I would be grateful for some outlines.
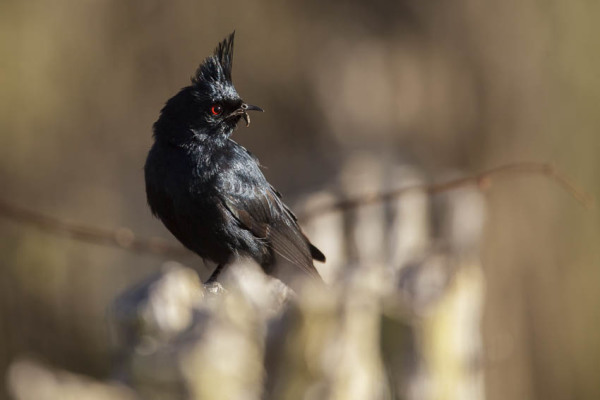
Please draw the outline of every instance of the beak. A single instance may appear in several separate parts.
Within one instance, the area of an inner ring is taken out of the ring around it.
[[[243,103],[237,111],[240,115],[241,114],[246,123],[247,128],[250,124],[250,118],[248,114],[247,115],[247,111],[258,111],[263,112],[265,111],[261,108],[257,106],[244,103]]]
[[[241,109],[247,111],[258,111],[263,112],[265,111],[261,108],[257,106],[244,103],[241,105]]]

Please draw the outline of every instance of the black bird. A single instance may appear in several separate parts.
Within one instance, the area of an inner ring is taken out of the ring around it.
[[[285,281],[300,271],[311,277],[321,279],[313,264],[313,259],[324,262],[326,257],[303,234],[295,216],[281,200],[281,196],[267,181],[261,171],[257,158],[230,138],[239,121],[244,118],[247,127],[250,123],[249,111],[264,111],[259,107],[245,103],[238,94],[232,83],[232,71],[234,32],[219,44],[213,55],[205,59],[192,78],[191,85],[183,88],[166,103],[153,127],[155,141],[148,155],[145,166],[147,200],[153,214],[158,217],[182,244],[203,258],[214,262],[218,265],[206,283],[214,283],[225,266],[241,256],[249,256],[262,266],[264,271]]]

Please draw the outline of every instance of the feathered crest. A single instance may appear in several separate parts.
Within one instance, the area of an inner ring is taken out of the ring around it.
[[[230,83],[232,82],[232,73],[233,53],[235,30],[229,36],[219,43],[212,56],[206,58],[196,71],[196,73],[192,79],[192,84],[197,84],[202,81],[218,81]]]

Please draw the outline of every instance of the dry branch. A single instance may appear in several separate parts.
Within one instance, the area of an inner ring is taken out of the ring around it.
[[[551,165],[544,163],[523,162],[504,165],[487,170],[476,175],[457,179],[441,183],[412,185],[392,191],[366,194],[334,202],[300,213],[298,219],[305,221],[313,219],[328,213],[340,210],[347,210],[371,204],[390,201],[399,197],[411,191],[424,191],[431,194],[447,191],[474,184],[483,189],[491,184],[492,178],[504,175],[526,174],[541,175],[557,183],[576,200],[588,209],[593,207],[594,201],[590,195],[580,189],[568,178]],[[63,236],[90,243],[121,248],[136,252],[153,254],[163,256],[180,256],[190,253],[186,249],[158,238],[145,238],[137,237],[132,230],[124,227],[113,229],[105,229],[87,225],[68,222],[28,209],[12,204],[0,199],[0,215],[15,222],[32,226],[52,234]]]
[[[446,182],[430,184],[420,184],[408,186],[391,191],[365,194],[352,198],[345,199],[316,207],[299,215],[300,220],[307,221],[328,213],[340,210],[347,210],[376,203],[386,202],[397,198],[411,191],[424,191],[430,195],[470,185],[476,185],[482,190],[490,187],[492,178],[502,175],[528,174],[541,175],[546,177],[557,183],[570,195],[587,209],[592,209],[594,202],[592,196],[579,188],[567,177],[550,164],[544,163],[523,162],[502,165],[482,172],[476,175],[452,180]]]

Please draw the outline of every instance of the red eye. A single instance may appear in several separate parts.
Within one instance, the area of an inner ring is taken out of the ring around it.
[[[221,114],[223,110],[223,109],[221,105],[216,104],[211,107],[211,113],[216,116]]]

